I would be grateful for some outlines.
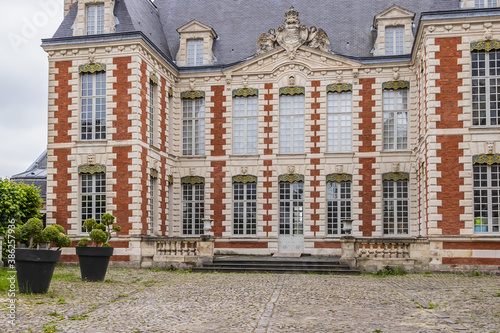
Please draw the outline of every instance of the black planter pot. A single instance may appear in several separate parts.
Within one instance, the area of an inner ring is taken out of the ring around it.
[[[113,254],[114,248],[110,247],[88,247],[76,246],[76,254],[78,255],[82,280],[85,281],[104,281],[106,273],[110,258]]]
[[[19,293],[45,293],[48,291],[56,263],[59,261],[61,255],[61,251],[54,250],[15,248],[15,256]]]

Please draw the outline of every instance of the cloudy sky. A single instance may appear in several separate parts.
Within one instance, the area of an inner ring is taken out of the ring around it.
[[[25,171],[38,156],[46,149],[47,141],[47,105],[48,83],[48,66],[47,55],[40,46],[42,38],[47,38],[52,36],[63,19],[63,0],[0,0],[0,135],[0,178],[10,177],[15,174]]]

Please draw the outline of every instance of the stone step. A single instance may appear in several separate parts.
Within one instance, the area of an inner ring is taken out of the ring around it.
[[[270,266],[252,267],[234,267],[210,265],[206,265],[202,267],[193,268],[191,272],[198,273],[218,272],[221,273],[271,273],[294,274],[316,274],[349,275],[356,275],[360,274],[360,271],[343,268],[334,269],[328,268],[319,268],[297,267],[274,267]]]
[[[284,257],[252,256],[217,256],[212,263],[203,265],[203,267],[193,268],[192,272],[236,272],[240,273],[244,272],[267,273],[279,273],[302,274],[306,273],[323,274],[350,274],[352,275],[359,274],[359,271],[350,269],[349,267],[339,263],[339,257],[316,257],[312,256],[292,257]]]

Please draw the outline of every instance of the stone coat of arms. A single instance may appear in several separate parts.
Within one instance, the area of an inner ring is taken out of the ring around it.
[[[326,52],[330,52],[329,48],[330,42],[327,35],[322,28],[318,29],[314,26],[309,29],[304,25],[300,25],[300,22],[298,18],[299,12],[295,11],[293,5],[286,14],[285,27],[281,26],[275,31],[274,29],[270,29],[268,33],[262,33],[256,45],[258,55],[262,54],[276,48],[277,46],[281,46],[286,50],[289,57],[293,59],[298,48],[302,45],[306,45]]]

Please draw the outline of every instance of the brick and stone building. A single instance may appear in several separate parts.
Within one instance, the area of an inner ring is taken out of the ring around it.
[[[49,58],[49,130],[47,166],[47,222],[64,225],[75,240],[87,235],[81,224],[89,216],[98,219],[105,211],[114,215],[122,230],[112,243],[116,250],[114,260],[145,266],[154,264],[176,242],[192,250],[203,231],[203,219],[211,219],[215,253],[257,254],[298,253],[317,255],[341,255],[345,227],[351,224],[357,266],[371,266],[370,258],[403,263],[416,269],[449,270],[467,268],[498,270],[500,260],[500,3],[496,0],[283,1],[199,0],[65,0],[65,17],[54,37],[42,41]],[[65,259],[75,260],[74,249],[67,249]]]

